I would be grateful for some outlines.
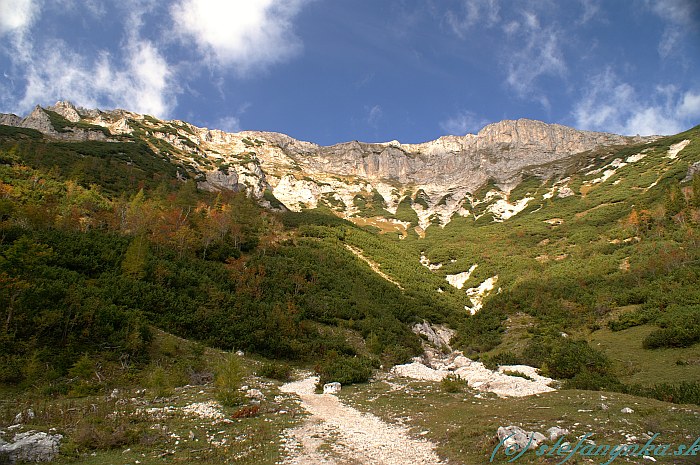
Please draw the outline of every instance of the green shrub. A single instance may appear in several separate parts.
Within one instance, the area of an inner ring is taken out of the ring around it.
[[[233,354],[227,354],[224,359],[220,362],[216,368],[215,379],[216,397],[220,404],[225,407],[232,407],[240,405],[246,402],[246,397],[239,389],[243,380],[244,372],[237,355]]]
[[[700,342],[700,326],[688,327],[690,328],[677,327],[663,328],[655,330],[644,338],[642,345],[643,349],[676,348],[689,347]]]
[[[511,376],[523,378],[531,381],[535,381],[531,377],[519,371],[504,370],[502,373],[506,375]]]
[[[285,382],[290,380],[292,371],[289,365],[283,363],[271,362],[266,362],[268,363],[263,363],[257,372],[257,375],[263,377],[277,380]]]
[[[451,393],[462,392],[467,386],[467,382],[458,375],[454,374],[449,374],[441,380],[441,388],[444,392]]]
[[[621,383],[613,374],[603,374],[586,370],[583,370],[564,382],[562,387],[565,389],[573,389],[590,390],[594,391],[603,390],[620,391],[622,387]]]
[[[506,351],[490,356],[485,356],[481,358],[481,360],[485,367],[492,370],[496,370],[498,366],[505,365],[516,365],[521,363],[521,359],[517,355],[510,351]]]
[[[634,395],[654,398],[658,400],[680,404],[693,404],[700,405],[700,382],[694,381],[689,382],[684,381],[676,384],[664,383],[657,384],[651,387],[645,387],[638,385],[627,386],[621,391]]]
[[[338,382],[344,385],[367,382],[372,374],[373,367],[376,363],[371,359],[364,357],[358,357],[336,356],[330,355],[321,365],[317,367],[317,372],[319,376],[319,385],[322,386],[327,383],[334,382]]]
[[[551,354],[546,360],[546,371],[549,376],[559,379],[566,379],[573,378],[578,374],[585,371],[593,373],[605,374],[610,369],[610,362],[604,354],[590,347],[586,341],[574,341],[566,339],[553,346]]]
[[[162,366],[158,366],[153,369],[148,371],[147,386],[155,392],[155,397],[165,397],[171,394],[172,392],[167,371]]]

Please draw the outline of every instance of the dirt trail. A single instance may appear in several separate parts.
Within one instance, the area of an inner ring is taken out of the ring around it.
[[[383,272],[382,272],[377,263],[364,256],[361,249],[352,246],[348,244],[344,244],[346,248],[359,258],[368,264],[372,270],[386,280],[397,286],[398,288],[402,290],[404,289],[399,283]]]
[[[287,430],[285,436],[285,447],[289,456],[281,463],[290,465],[343,464],[410,465],[430,465],[442,463],[434,451],[434,444],[426,440],[410,438],[406,428],[386,423],[374,415],[361,413],[357,410],[342,403],[335,395],[313,393],[318,377],[309,377],[303,380],[285,384],[280,388],[284,392],[296,394],[300,397],[302,406],[311,414],[301,426]]]

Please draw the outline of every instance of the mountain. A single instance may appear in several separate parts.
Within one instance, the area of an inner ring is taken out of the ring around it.
[[[36,107],[28,116],[0,115],[0,405],[0,462],[17,460],[20,445],[37,441],[61,463],[108,463],[126,459],[155,464],[170,459],[193,463],[285,463],[336,459],[356,463],[383,461],[407,463],[481,463],[506,463],[495,434],[518,429],[568,435],[567,442],[593,433],[596,447],[621,441],[641,446],[661,430],[663,443],[690,444],[700,428],[700,130],[700,125],[676,135],[641,138],[589,132],[527,120],[496,122],[475,135],[449,136],[421,144],[351,142],[325,147],[269,132],[226,133],[125,111],[85,110],[62,101],[49,108]],[[340,395],[313,394],[315,380],[344,383]],[[292,370],[304,379],[289,383]]]
[[[324,205],[345,218],[373,218],[375,223],[390,223],[404,232],[413,224],[422,231],[432,223],[446,225],[455,214],[476,217],[475,206],[486,201],[486,210],[500,221],[527,207],[527,199],[517,203],[509,203],[508,193],[525,178],[533,176],[544,181],[562,179],[578,166],[580,154],[593,156],[603,150],[651,140],[654,138],[631,137],[577,130],[562,126],[524,119],[490,124],[474,135],[441,137],[437,140],[419,144],[349,142],[326,147],[294,139],[283,134],[251,131],[232,133],[196,127],[181,121],[165,121],[121,110],[109,111],[78,109],[66,101],[45,109],[38,107],[24,119],[11,115],[0,115],[0,124],[35,129],[52,138],[76,141],[114,141],[132,137],[146,142],[157,153],[166,156],[197,180],[199,188],[211,190],[228,189],[245,191],[271,206],[269,201],[293,211]],[[487,199],[477,198],[474,194],[489,182],[495,187]],[[397,211],[403,202],[410,208],[397,217]],[[560,187],[560,195],[567,195],[566,183]]]

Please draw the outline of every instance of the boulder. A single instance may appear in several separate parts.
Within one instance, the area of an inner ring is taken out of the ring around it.
[[[326,394],[335,394],[341,391],[341,384],[338,382],[331,382],[333,383],[328,383],[323,386],[323,393]]]
[[[538,432],[528,432],[517,426],[509,426],[505,427],[499,427],[497,431],[499,442],[503,442],[505,448],[515,445],[519,451],[525,448],[533,449],[537,448],[540,444],[546,440],[546,437],[542,434]]]
[[[634,410],[628,407],[624,407],[626,408],[621,409],[621,413],[625,414],[629,414],[634,413]]]
[[[549,440],[554,441],[560,437],[570,433],[568,429],[562,428],[560,428],[555,426],[550,428],[546,431],[546,435],[548,436]]]
[[[63,436],[59,434],[53,435],[42,432],[30,431],[29,432],[21,433],[15,435],[12,443],[0,444],[0,459],[8,460],[12,464],[19,462],[49,462],[55,459],[59,452],[59,447]]]
[[[687,182],[692,181],[695,175],[700,174],[700,161],[698,161],[689,166],[686,176],[683,180],[682,182]]]

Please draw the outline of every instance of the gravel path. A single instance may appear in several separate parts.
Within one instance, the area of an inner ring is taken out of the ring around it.
[[[296,394],[300,397],[302,406],[311,414],[301,426],[287,430],[285,434],[285,445],[288,455],[283,464],[293,465],[333,464],[422,465],[443,464],[434,451],[434,444],[424,439],[415,439],[410,437],[406,428],[386,423],[374,415],[361,413],[357,410],[342,403],[334,394],[314,394],[317,377],[309,377],[303,380],[285,384],[280,388],[284,392]]]

